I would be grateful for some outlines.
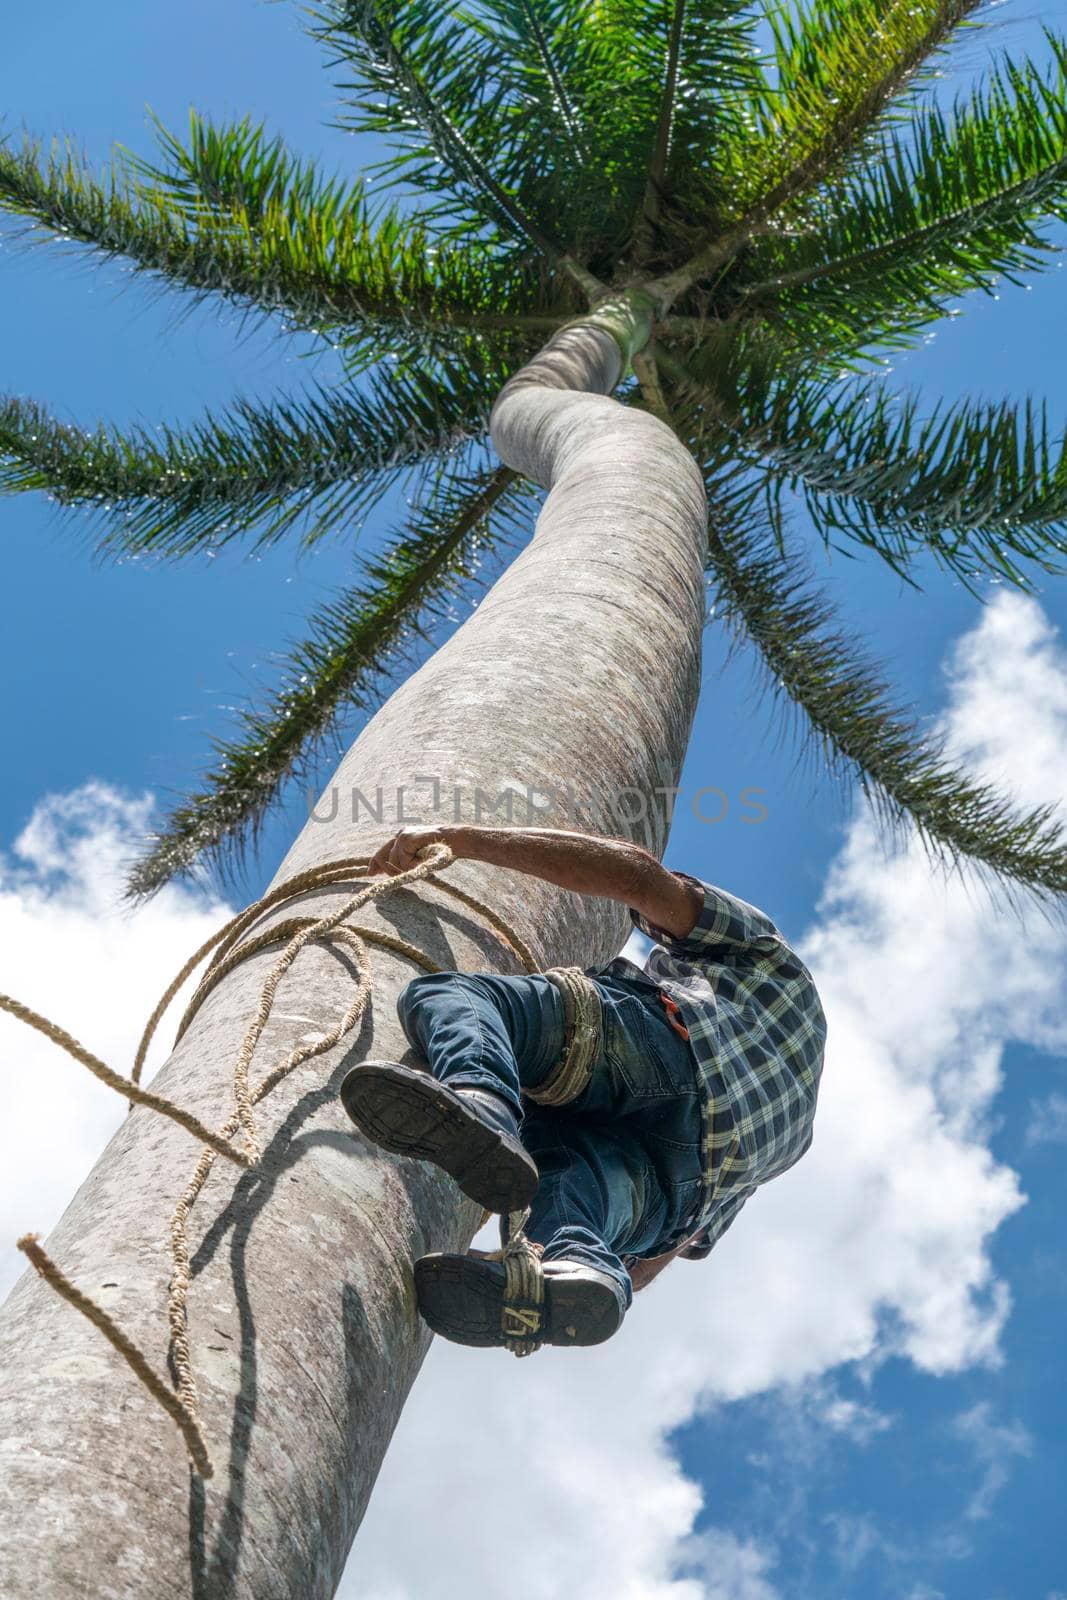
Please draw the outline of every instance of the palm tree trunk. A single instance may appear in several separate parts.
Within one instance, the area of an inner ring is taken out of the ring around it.
[[[413,969],[400,957],[376,949],[374,1004],[357,1041],[296,1071],[262,1106],[263,1165],[244,1175],[220,1160],[192,1217],[196,1272],[189,1305],[191,1343],[216,1477],[192,1481],[180,1436],[97,1332],[29,1272],[19,1282],[0,1316],[3,1537],[0,1541],[0,1591],[8,1600],[183,1599],[300,1600],[332,1595],[399,1413],[430,1341],[413,1303],[412,1259],[429,1250],[466,1248],[479,1221],[475,1208],[431,1167],[381,1157],[354,1133],[335,1097],[344,1070],[367,1055],[396,1057],[405,1047],[393,1003]],[[504,460],[550,489],[532,541],[448,643],[392,697],[354,744],[280,870],[279,879],[334,858],[368,851],[403,819],[450,820],[507,820],[489,801],[509,785],[518,797],[512,822],[567,820],[526,814],[526,788],[573,785],[575,825],[596,825],[588,791],[627,791],[632,834],[661,852],[666,832],[660,805],[642,828],[640,797],[677,783],[698,689],[703,603],[704,492],[697,466],[667,427],[608,398],[619,376],[618,333],[641,340],[641,312],[625,306],[564,330],[503,391],[494,413],[493,439]],[[140,1109],[118,1131],[48,1242],[55,1259],[165,1368],[166,1223],[199,1153],[184,1131]],[[625,933],[620,908],[466,861],[453,869],[453,880],[496,905],[545,965],[607,961]],[[269,951],[243,962],[210,997],[155,1083],[215,1126],[229,1114],[231,1063],[274,955]],[[516,964],[479,920],[431,890],[397,892],[364,922],[400,932],[445,967],[513,971]],[[263,1068],[341,1013],[354,980],[343,958],[312,945],[285,981],[256,1063]],[[373,804],[382,787],[382,817],[351,816],[355,790]],[[306,897],[300,915],[337,904],[336,891]],[[46,1129],[27,1129],[47,1160]],[[428,809],[436,777],[442,809]]]

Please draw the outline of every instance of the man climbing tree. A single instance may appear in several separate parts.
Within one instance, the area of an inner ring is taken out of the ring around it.
[[[199,783],[148,842],[130,883],[136,896],[240,847],[337,724],[375,707],[382,682],[512,533],[524,546],[469,616],[363,726],[330,787],[389,798],[372,826],[319,807],[279,866],[272,893],[303,881],[298,927],[325,926],[368,856],[403,823],[403,786],[432,771],[460,791],[497,793],[519,773],[649,792],[675,784],[690,740],[706,620],[746,642],[833,769],[856,779],[885,822],[911,826],[935,856],[1056,899],[1067,889],[1067,849],[1050,805],[1023,812],[958,766],[894,701],[883,675],[810,579],[804,547],[853,543],[907,577],[937,563],[966,586],[985,576],[1021,585],[1067,550],[1067,457],[1055,427],[1030,402],[914,399],[883,381],[884,353],[913,345],[968,292],[1033,273],[1049,258],[1065,198],[1067,43],[1050,38],[1044,65],[1011,63],[942,111],[931,72],[976,0],[822,0],[783,9],[680,0],[619,4],[318,0],[313,24],[341,74],[346,125],[394,146],[372,182],[328,175],[249,120],[162,134],[155,160],[121,153],[100,178],[72,146],[0,145],[0,207],[16,219],[184,290],[313,333],[341,356],[337,384],[156,428],[74,428],[18,395],[0,405],[0,490],[42,492],[105,519],[112,552],[181,558],[241,539],[353,532],[382,496],[410,487],[411,516],[347,589],[318,611],[265,701],[249,707]],[[187,1313],[160,1327],[167,1249],[188,1209],[189,1132],[139,1105],[48,1240],[52,1258],[114,1303],[124,1337],[162,1362],[170,1335],[189,1343],[213,1474],[189,1492],[182,1441],[165,1450],[134,1371],[45,1282],[22,1280],[0,1316],[0,1433],[19,1447],[0,1483],[11,1535],[0,1541],[0,1594],[83,1600],[86,1550],[118,1600],[161,1594],[220,1600],[332,1594],[427,1339],[411,1308],[409,1262],[416,1256],[424,1313],[453,1276],[466,1325],[503,1316],[500,1272],[462,1256],[479,1219],[432,1164],[367,1159],[338,1102],[346,1041],[306,1058],[352,1011],[350,962],[310,937],[249,1084],[244,1051],[278,956],[263,942],[226,967],[151,1086],[212,1129],[241,1112],[274,1081],[261,1160],[214,1193],[215,1215],[189,1264]],[[586,878],[569,895],[543,862],[461,856],[454,877],[482,910],[449,921],[426,884],[360,906],[378,936],[357,1051],[387,1108],[398,1091],[368,1060],[404,1051],[391,1003],[413,960],[497,973],[502,923],[528,950],[540,1006],[561,981],[564,1027],[536,1065],[521,1051],[490,1093],[517,1115],[522,1184],[493,1198],[542,1237],[547,1268],[511,1295],[511,1349],[585,1325],[576,1279],[674,1248],[708,1249],[753,1188],[797,1159],[809,1131],[822,1024],[806,976],[770,923],[725,894],[677,877]],[[569,1151],[602,1094],[611,1107],[589,1149],[602,1164],[630,1133],[655,1150],[649,1107],[683,1116],[675,1017],[688,1030],[706,1131],[700,1208],[685,1220],[628,1181],[629,1231],[602,1217],[598,1266],[565,1249],[538,1208],[558,1190],[563,1229],[580,1225]],[[462,991],[443,979],[413,987],[405,1003],[434,1070],[420,1084],[503,1153],[508,1128],[479,1125],[469,1081],[437,1069],[427,1018]],[[648,1003],[615,999],[621,926],[618,891],[663,945],[648,967]],[[560,976],[576,963],[593,982],[604,1032],[580,1096],[543,1100],[562,1046],[568,1092],[590,1045],[590,986]],[[294,940],[292,906],[272,901],[266,935]],[[795,499],[810,520],[795,539],[785,513]],[[531,492],[544,497],[532,536],[522,507]],[[27,1506],[47,1539],[25,1539]]]
[[[528,1212],[523,1231],[541,1259],[542,1291],[533,1301],[510,1294],[503,1262],[476,1252],[426,1254],[414,1266],[419,1309],[432,1329],[455,1342],[529,1352],[543,1344],[590,1346],[617,1331],[633,1298],[675,1255],[706,1256],[756,1187],[794,1164],[810,1145],[826,1035],[825,1017],[811,976],[769,918],[739,898],[687,874],[671,872],[633,842],[566,831],[459,826],[403,828],[377,851],[369,870],[391,874],[407,871],[427,845],[443,843],[457,856],[527,873],[560,887],[625,903],[635,926],[655,942],[641,969],[621,955],[605,966],[520,976],[448,971],[416,977],[402,990],[397,1008],[404,1032],[430,1073],[395,1061],[365,1061],[346,1075],[342,1103],[363,1133],[388,1151],[431,1161],[453,1176],[464,1193],[494,1213]]]

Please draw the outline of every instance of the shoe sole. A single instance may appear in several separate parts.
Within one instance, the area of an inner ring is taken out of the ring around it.
[[[341,1087],[341,1098],[349,1117],[370,1140],[392,1153],[430,1161],[451,1175],[465,1195],[492,1212],[501,1213],[527,1207],[536,1192],[540,1176],[535,1163],[518,1142],[487,1126],[459,1097],[428,1074],[398,1065],[369,1063],[352,1070]]]
[[[501,1328],[505,1277],[503,1265],[474,1257],[434,1253],[416,1260],[414,1271],[419,1311],[432,1330],[451,1341],[479,1347],[503,1346],[506,1340]],[[601,1282],[545,1275],[544,1323],[537,1337],[543,1343],[563,1347],[591,1346],[605,1341],[617,1331],[623,1321],[615,1291]]]

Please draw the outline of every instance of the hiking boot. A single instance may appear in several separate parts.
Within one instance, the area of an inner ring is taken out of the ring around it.
[[[505,1279],[503,1263],[468,1255],[433,1253],[417,1259],[414,1269],[418,1307],[425,1321],[437,1333],[454,1342],[483,1347],[503,1346],[506,1336],[502,1325]],[[523,1335],[528,1328],[531,1341],[560,1346],[586,1346],[604,1342],[620,1328],[626,1308],[622,1290],[611,1277],[575,1260],[555,1259],[543,1263],[545,1297],[539,1327],[529,1325],[536,1320],[525,1306],[509,1336]]]
[[[503,1096],[473,1088],[450,1089],[428,1073],[390,1061],[366,1061],[349,1071],[339,1091],[347,1114],[366,1137],[390,1152],[432,1162],[451,1175],[465,1195],[492,1212],[502,1213],[527,1207],[536,1192],[539,1179],[537,1166],[520,1141],[518,1119]]]

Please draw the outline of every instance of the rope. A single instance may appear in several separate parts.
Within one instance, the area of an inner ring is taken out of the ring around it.
[[[549,969],[544,975],[560,990],[564,1007],[566,1043],[559,1062],[542,1083],[523,1092],[539,1104],[557,1107],[578,1097],[588,1086],[600,1041],[602,1007],[598,988],[579,967]]]
[[[0,1008],[43,1034],[88,1068],[97,1078],[135,1103],[143,1105],[171,1118],[202,1141],[241,1165],[249,1164],[243,1153],[233,1148],[226,1139],[211,1130],[196,1117],[179,1106],[135,1085],[132,1081],[116,1073],[57,1025],[12,997],[0,993]]]
[[[505,1285],[501,1316],[501,1329],[505,1347],[519,1358],[539,1351],[543,1342],[537,1335],[543,1330],[545,1289],[542,1262],[543,1246],[525,1237],[524,1226],[530,1214],[528,1209],[511,1213],[501,1222],[505,1241],[500,1254],[505,1270]]]
[[[188,1217],[219,1154],[248,1169],[262,1158],[254,1110],[295,1067],[333,1048],[356,1026],[369,1001],[372,981],[367,943],[394,950],[431,973],[441,970],[421,949],[400,937],[350,925],[345,920],[365,904],[401,887],[426,880],[482,917],[533,974],[538,966],[528,946],[491,907],[454,885],[433,877],[454,859],[447,845],[425,846],[415,865],[397,876],[374,879],[326,916],[285,920],[242,941],[242,937],[261,916],[283,902],[364,876],[370,858],[356,857],[335,861],[294,876],[242,911],[197,950],[167,988],[146,1024],[129,1078],[116,1073],[58,1025],[13,998],[0,993],[0,1008],[45,1035],[134,1105],[143,1105],[179,1124],[206,1146],[170,1220],[169,1237],[172,1268],[166,1305],[177,1389],[170,1389],[106,1310],[72,1284],[31,1233],[16,1242],[46,1283],[97,1327],[180,1429],[196,1471],[205,1479],[214,1473],[204,1434],[188,1336],[187,1303],[191,1281]],[[203,960],[212,958],[179,1023],[175,1043],[180,1041],[203,1002],[221,980],[241,961],[284,939],[285,946],[265,980],[256,1013],[243,1038],[233,1069],[234,1112],[217,1132],[177,1104],[140,1086],[139,1080],[153,1035],[174,996]],[[291,1052],[254,1085],[250,1082],[251,1062],[272,1010],[277,987],[302,950],[313,941],[343,946],[354,958],[358,982],[351,1004],[328,1034]],[[528,1211],[511,1214],[504,1258],[507,1275],[504,1318],[527,1326],[528,1314],[544,1303],[539,1247],[524,1237]],[[521,1356],[541,1346],[516,1336],[507,1346]]]
[[[61,1296],[83,1313],[88,1320],[101,1330],[112,1345],[122,1355],[149,1392],[174,1420],[183,1434],[194,1465],[202,1477],[212,1477],[212,1467],[198,1422],[179,1397],[161,1381],[142,1354],[101,1307],[72,1283],[39,1244],[37,1235],[30,1233],[18,1239],[17,1246],[29,1259],[38,1272]]]

